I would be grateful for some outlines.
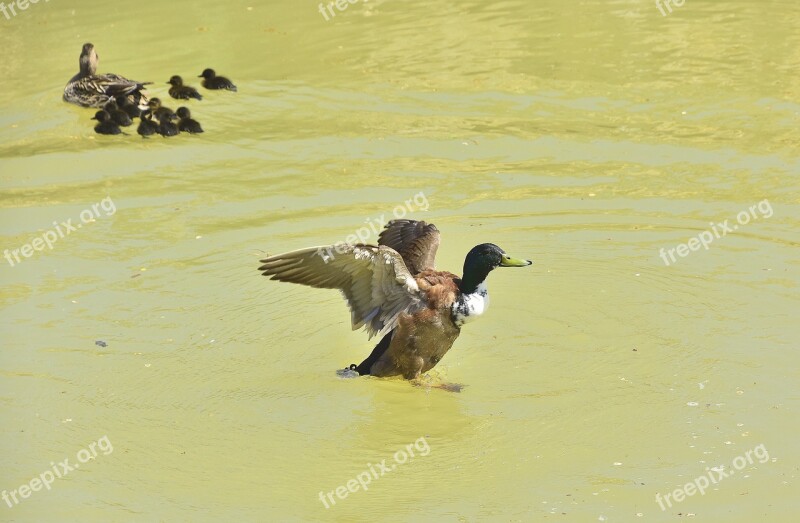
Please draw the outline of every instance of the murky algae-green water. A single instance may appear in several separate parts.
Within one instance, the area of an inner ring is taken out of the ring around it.
[[[17,2],[15,14],[0,15],[0,273],[2,333],[0,392],[0,522],[293,521],[678,521],[793,522],[798,516],[800,243],[800,6],[791,1],[554,1],[357,1],[319,10],[318,2]],[[465,384],[462,393],[374,378],[338,379],[334,370],[363,359],[375,342],[350,329],[348,312],[338,293],[267,281],[255,271],[263,255],[335,242],[396,214],[434,222],[443,233],[437,266],[459,273],[467,250],[488,241],[535,265],[490,274],[491,307],[480,320],[465,327],[454,348],[425,380]],[[168,139],[94,135],[92,111],[61,102],[62,87],[75,72],[82,43],[95,43],[101,70],[155,83],[148,92],[168,102],[166,80],[177,73],[195,86],[207,66],[234,80],[240,92],[209,92],[190,107],[207,132]]]

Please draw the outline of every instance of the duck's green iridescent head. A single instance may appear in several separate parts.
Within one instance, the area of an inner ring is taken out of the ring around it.
[[[464,293],[469,294],[473,292],[485,279],[491,271],[498,267],[524,267],[532,264],[532,261],[523,259],[514,258],[510,256],[497,245],[489,243],[485,243],[476,246],[470,250],[465,259],[464,265],[463,276],[460,286],[460,290]]]

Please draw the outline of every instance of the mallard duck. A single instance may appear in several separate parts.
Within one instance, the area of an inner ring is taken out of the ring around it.
[[[198,100],[202,100],[202,95],[193,87],[183,85],[183,81],[181,77],[177,75],[173,75],[167,83],[173,86],[168,90],[169,94],[172,98],[179,99],[188,100],[193,98]]]
[[[149,109],[142,112],[141,115],[141,120],[136,132],[144,138],[159,133],[159,125],[155,122],[152,121],[152,114]]]
[[[122,95],[137,105],[147,100],[142,91],[144,86],[150,83],[131,80],[115,74],[95,74],[99,58],[92,43],[87,43],[83,45],[79,61],[80,71],[71,78],[65,87],[63,97],[64,101],[86,107],[104,108],[109,101],[115,97]]]
[[[122,134],[122,132],[120,128],[112,119],[110,114],[105,110],[101,110],[96,112],[95,116],[91,119],[97,120],[98,124],[94,128],[95,132],[99,134],[112,135]]]
[[[172,118],[176,117],[176,116],[173,110],[167,107],[162,105],[161,100],[158,98],[154,97],[147,102],[148,109],[156,119],[160,120],[164,117]]]
[[[126,112],[130,118],[137,118],[141,116],[142,110],[138,106],[134,104],[125,96],[117,96],[116,99],[117,105],[121,111],[122,110]]]
[[[174,113],[172,114],[163,114],[158,117],[160,123],[158,130],[159,134],[165,137],[177,136],[180,132],[178,126],[171,121],[178,118]]]
[[[191,113],[189,109],[185,107],[179,107],[176,112],[177,117],[179,118],[178,127],[180,131],[195,134],[204,132],[199,122],[191,118]]]
[[[126,127],[132,125],[132,120],[129,114],[125,111],[120,108],[117,103],[115,99],[111,99],[108,103],[105,108],[111,117],[111,120],[121,127]]]
[[[314,247],[271,256],[262,260],[259,271],[275,280],[302,284],[314,287],[340,289],[350,308],[353,331],[364,326],[370,337],[377,335],[383,337],[369,356],[359,365],[352,364],[349,368],[361,375],[384,377],[400,375],[406,379],[415,379],[435,366],[449,350],[460,333],[463,325],[479,317],[486,311],[489,302],[485,279],[496,267],[521,267],[531,265],[532,261],[513,258],[496,245],[489,243],[477,245],[466,255],[462,277],[434,269],[434,260],[440,241],[440,234],[435,225],[420,220],[391,220],[379,236],[378,246],[363,244]]]
[[[236,92],[237,88],[227,77],[217,76],[214,70],[207,67],[198,77],[200,78],[204,78],[202,84],[206,89],[215,90],[228,90]]]

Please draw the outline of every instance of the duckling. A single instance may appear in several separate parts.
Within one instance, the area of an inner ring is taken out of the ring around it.
[[[137,105],[146,98],[142,92],[144,86],[152,83],[134,81],[115,74],[96,74],[99,58],[92,43],[84,43],[79,60],[79,72],[70,79],[64,89],[63,100],[84,107],[103,108],[112,99],[118,96],[124,96]]]
[[[162,105],[160,99],[155,97],[150,99],[148,103],[148,108],[156,118],[160,121],[163,116],[167,116],[171,118],[175,118],[175,113],[170,109]]]
[[[191,118],[191,113],[189,109],[185,107],[181,107],[177,109],[176,115],[180,118],[178,125],[180,131],[191,133],[202,133],[204,132],[199,122]]]
[[[115,99],[111,99],[106,106],[105,110],[110,114],[111,118],[117,125],[125,127],[132,125],[132,120],[128,113],[120,109]]]
[[[142,110],[125,96],[118,96],[116,99],[117,105],[120,109],[126,112],[130,118],[136,118],[141,116]]]
[[[204,78],[202,84],[206,89],[215,90],[228,90],[236,92],[237,88],[227,77],[217,76],[214,70],[207,67],[198,78]]]
[[[169,94],[172,98],[179,99],[188,100],[193,98],[198,100],[202,100],[202,97],[196,89],[192,87],[183,85],[183,81],[181,77],[174,74],[167,83],[173,86],[169,90]]]
[[[172,120],[178,118],[174,113],[170,115],[165,114],[158,118],[160,122],[159,127],[159,134],[165,137],[169,137],[178,135],[180,131],[177,125],[172,122]]]
[[[531,265],[532,261],[513,258],[496,245],[489,243],[477,245],[466,255],[462,276],[434,269],[434,260],[440,241],[439,231],[433,224],[412,220],[391,220],[379,236],[377,245],[357,244],[353,245],[343,244],[303,249],[264,258],[258,271],[274,280],[296,283],[319,288],[340,289],[350,308],[353,330],[364,327],[371,336],[380,335],[382,339],[360,365],[351,364],[349,368],[359,374],[383,377],[400,375],[410,380],[433,368],[451,348],[463,326],[481,316],[489,306],[488,293],[485,281],[490,272],[499,267],[523,267]]]
[[[95,132],[99,134],[112,135],[122,134],[120,127],[116,123],[112,121],[111,116],[106,110],[101,110],[96,112],[95,116],[91,119],[97,120],[99,123],[94,128]]]
[[[141,120],[136,132],[144,138],[159,133],[159,125],[152,121],[152,113],[148,110],[141,112]]]

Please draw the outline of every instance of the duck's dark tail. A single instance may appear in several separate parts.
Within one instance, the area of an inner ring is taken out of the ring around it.
[[[375,347],[370,355],[359,365],[352,364],[350,367],[351,370],[355,370],[360,375],[369,375],[372,366],[385,352],[389,347],[394,331],[392,330],[384,336],[381,340]]]

